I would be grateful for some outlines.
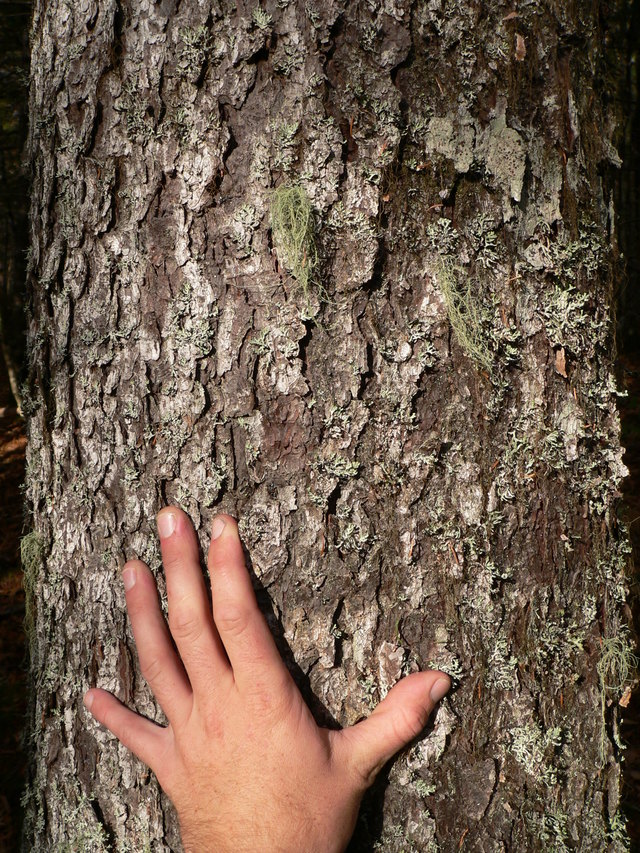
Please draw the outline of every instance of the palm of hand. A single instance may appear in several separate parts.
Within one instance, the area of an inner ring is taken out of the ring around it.
[[[186,514],[173,506],[162,511],[158,519],[169,606],[169,629],[161,613],[154,578],[144,562],[127,562],[123,572],[128,608],[142,670],[170,723],[163,728],[129,710],[108,692],[93,688],[84,698],[93,715],[153,770],[178,811],[185,850],[191,853],[258,851],[337,853],[345,848],[354,828],[361,797],[385,762],[422,730],[434,705],[451,684],[441,672],[416,673],[400,681],[367,720],[339,732],[318,727],[278,653],[271,633],[257,606],[234,520],[223,514],[214,519],[208,559],[213,604],[211,608],[200,566],[196,536]]]

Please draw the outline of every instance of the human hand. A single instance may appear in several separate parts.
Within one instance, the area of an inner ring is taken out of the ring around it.
[[[91,714],[152,769],[177,810],[186,853],[238,853],[252,851],[287,853],[336,853],[344,850],[353,832],[362,795],[386,762],[422,731],[435,704],[450,688],[450,678],[437,670],[411,674],[400,681],[366,720],[338,732],[318,727],[281,658],[257,603],[246,567],[235,520],[224,514],[214,518],[208,560],[213,605],[212,610],[200,566],[197,538],[187,515],[176,507],[166,507],[158,516],[169,609],[169,628],[162,614],[153,575],[143,562],[129,560],[123,570],[126,599],[142,671],[170,723],[164,728],[129,710],[110,693],[94,687],[83,698]]]

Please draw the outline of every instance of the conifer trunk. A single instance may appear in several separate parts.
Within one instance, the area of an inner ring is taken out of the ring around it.
[[[27,799],[26,850],[180,851],[176,817],[147,769],[90,719],[81,702],[84,689],[97,683],[152,719],[162,718],[139,671],[118,573],[126,558],[140,557],[162,578],[154,515],[165,503],[177,503],[191,515],[206,550],[210,518],[220,509],[238,516],[260,595],[290,665],[319,719],[345,726],[365,715],[403,673],[432,664],[451,673],[458,687],[440,708],[429,732],[393,763],[365,802],[352,850],[419,851],[626,850],[620,790],[619,702],[632,677],[624,571],[628,544],[615,516],[623,471],[611,360],[613,337],[610,309],[616,246],[609,173],[618,161],[601,77],[607,20],[605,4],[538,2],[519,5],[407,0],[266,0],[262,5],[224,0],[37,0],[33,25],[30,152],[33,174],[31,217],[29,442],[26,492],[34,527],[22,545],[30,602],[32,772]]]

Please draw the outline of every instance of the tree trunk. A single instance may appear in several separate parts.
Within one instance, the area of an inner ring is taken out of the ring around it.
[[[608,169],[619,161],[611,140],[614,124],[602,97],[607,13],[604,3],[524,2],[516,13],[508,5],[407,0],[237,1],[37,0],[32,34],[31,132],[30,423],[26,494],[33,512],[33,531],[22,543],[30,605],[32,774],[27,799],[26,847],[35,850],[180,850],[176,818],[148,770],[83,711],[82,691],[97,683],[151,719],[162,717],[138,669],[118,571],[127,558],[145,559],[163,585],[154,515],[168,501],[190,513],[206,550],[210,519],[219,509],[237,515],[264,606],[291,667],[319,719],[344,726],[362,718],[403,673],[432,664],[451,673],[458,687],[439,710],[429,733],[395,760],[364,803],[353,851],[624,850],[627,846],[620,804],[619,704],[633,677],[624,576],[628,542],[615,517],[623,474],[611,360],[613,336],[609,305],[615,271],[615,238]]]

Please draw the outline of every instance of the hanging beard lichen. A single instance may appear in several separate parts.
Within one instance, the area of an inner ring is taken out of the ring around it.
[[[304,189],[299,185],[280,185],[274,192],[271,203],[270,213],[273,242],[277,252],[278,259],[284,267],[293,277],[307,300],[313,280],[313,273],[317,263],[317,251],[315,246],[313,213],[310,201]]]

